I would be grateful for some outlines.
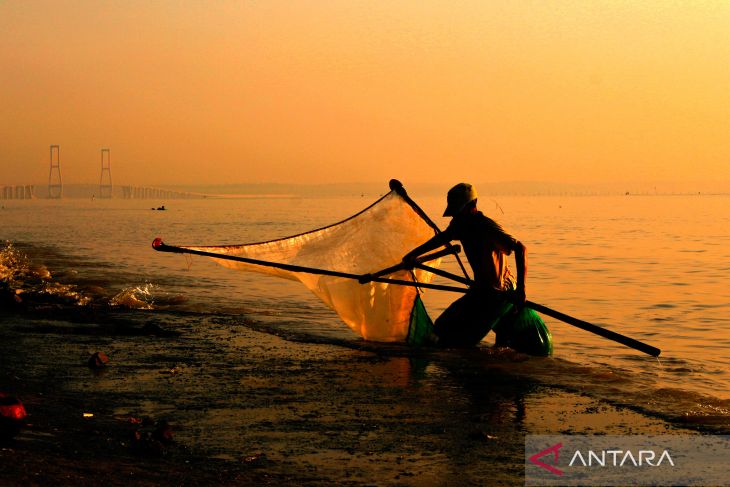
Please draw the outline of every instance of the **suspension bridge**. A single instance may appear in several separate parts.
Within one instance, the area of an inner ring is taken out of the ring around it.
[[[47,191],[36,192],[36,185],[29,184],[13,185],[0,185],[0,200],[23,200],[39,198],[60,199],[64,197],[64,189],[67,197],[88,197],[104,199],[118,198],[127,199],[195,199],[208,198],[206,194],[146,186],[132,185],[114,186],[112,182],[111,163],[111,150],[107,148],[101,148],[101,163],[99,185],[77,184],[64,185],[61,171],[60,154],[60,145],[50,145],[50,158]]]

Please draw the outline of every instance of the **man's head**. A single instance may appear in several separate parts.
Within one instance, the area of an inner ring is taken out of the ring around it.
[[[449,190],[447,197],[447,207],[443,216],[455,216],[471,205],[470,203],[476,203],[477,197],[477,192],[471,184],[465,183],[459,183]]]

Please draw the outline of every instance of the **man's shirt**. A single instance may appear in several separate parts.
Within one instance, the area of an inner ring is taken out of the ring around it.
[[[474,279],[477,286],[500,290],[504,290],[510,286],[511,274],[507,266],[507,256],[516,248],[517,242],[512,236],[505,232],[499,224],[478,211],[454,217],[444,233],[449,240],[459,240],[464,250],[465,254],[474,273]]]

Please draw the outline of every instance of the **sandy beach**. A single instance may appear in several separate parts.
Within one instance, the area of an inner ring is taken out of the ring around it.
[[[532,358],[506,350],[439,351],[419,350],[362,342],[353,344],[300,342],[296,336],[278,336],[243,325],[233,329],[216,323],[215,316],[197,325],[209,327],[211,340],[191,341],[184,328],[155,320],[136,328],[110,313],[100,325],[93,316],[72,322],[36,320],[19,325],[11,313],[0,317],[0,380],[5,391],[20,397],[28,412],[26,428],[0,448],[0,482],[4,485],[131,485],[515,485],[523,482],[524,438],[526,434],[630,434],[693,433],[666,422],[571,391],[542,384],[510,371],[519,364],[539,359],[549,366],[551,359]],[[150,434],[163,420],[170,424],[174,439],[168,444],[153,443]],[[100,372],[86,366],[89,355],[98,349],[108,354],[111,362]]]

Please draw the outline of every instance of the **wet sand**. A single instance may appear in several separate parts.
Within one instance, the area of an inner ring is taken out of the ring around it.
[[[414,351],[401,347],[354,342],[346,344],[270,334],[242,323],[235,325],[212,315],[206,318],[156,314],[131,323],[122,312],[70,322],[38,316],[31,320],[0,313],[0,390],[19,396],[28,411],[27,425],[16,438],[0,445],[0,484],[7,485],[216,485],[515,485],[523,483],[524,441],[525,434],[653,434],[686,432],[669,423],[575,392],[539,383],[522,374],[512,374],[512,367],[526,361],[551,361],[504,351]],[[172,425],[173,443],[161,446],[134,440],[135,431],[144,437],[163,420]],[[85,364],[90,354],[101,350],[112,359],[102,372],[94,372]]]

